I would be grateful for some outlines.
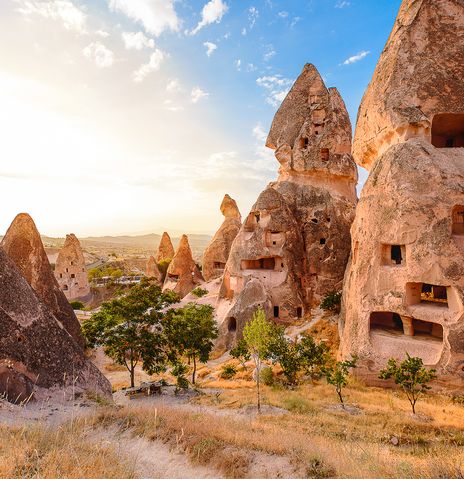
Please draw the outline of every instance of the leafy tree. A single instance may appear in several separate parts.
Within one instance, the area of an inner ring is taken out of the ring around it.
[[[385,380],[393,378],[396,384],[400,386],[406,394],[412,408],[413,415],[415,412],[415,406],[420,396],[427,393],[431,388],[427,383],[436,378],[436,369],[428,369],[424,367],[422,359],[418,357],[412,357],[406,352],[407,358],[399,364],[393,357],[389,359],[386,368],[380,371],[379,378]]]
[[[172,260],[171,258],[166,258],[162,260],[157,264],[157,265],[162,277],[160,281],[164,282],[167,272],[169,266]]]
[[[99,312],[83,322],[82,331],[89,347],[102,346],[106,354],[117,363],[125,366],[129,372],[131,387],[134,387],[135,367],[141,362],[144,370],[150,374],[161,371],[165,368],[166,359],[165,350],[165,341],[162,331],[161,321],[164,315],[163,309],[179,300],[177,295],[169,291],[163,294],[160,287],[146,279],[132,288],[125,296],[103,303]]]
[[[188,371],[188,367],[184,364],[180,362],[176,362],[171,370],[171,374],[175,377],[176,377],[176,386],[177,384],[176,392],[180,389],[187,389],[188,387],[188,381],[185,375]]]
[[[342,294],[342,290],[337,292],[333,291],[334,292],[329,292],[323,299],[320,305],[321,309],[325,310],[326,311],[340,312]]]
[[[84,308],[84,304],[80,301],[71,301],[70,304],[74,311],[75,310],[82,310]]]
[[[246,365],[245,363],[251,359],[251,355],[248,349],[247,342],[242,337],[237,343],[235,347],[230,350],[230,356],[233,358],[238,360],[244,369],[246,369]]]
[[[197,297],[200,298],[208,294],[208,290],[204,289],[200,287],[197,287],[191,291],[192,294]]]
[[[258,413],[261,413],[260,378],[262,365],[268,354],[268,348],[272,334],[272,324],[267,320],[265,312],[262,308],[258,308],[255,312],[251,321],[246,324],[243,332],[243,336],[246,342],[248,349],[255,364],[256,371],[257,401]]]
[[[166,336],[170,350],[170,357],[172,362],[180,361],[184,357],[193,362],[192,384],[195,384],[195,380],[197,365],[197,360],[203,363],[207,362],[210,354],[214,346],[214,341],[218,335],[216,323],[213,316],[214,308],[209,305],[199,305],[192,303],[188,303],[185,307],[169,311],[167,315],[164,327]]]
[[[356,368],[357,364],[357,357],[355,356],[350,360],[348,360],[335,362],[323,368],[323,372],[326,378],[328,384],[333,385],[336,389],[337,394],[342,405],[344,408],[344,399],[342,393],[343,389],[347,384],[350,369]]]
[[[302,367],[306,373],[313,378],[320,377],[322,370],[328,362],[330,357],[330,351],[328,346],[323,342],[316,343],[313,337],[309,336],[304,336],[299,343],[299,351]]]

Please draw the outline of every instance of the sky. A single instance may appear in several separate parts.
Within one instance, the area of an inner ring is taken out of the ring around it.
[[[271,150],[264,148],[266,136],[277,108],[306,62],[315,64],[328,86],[336,86],[343,96],[354,126],[358,106],[392,27],[401,0],[0,0],[0,234],[4,233],[17,213],[29,212],[43,235],[60,236],[73,232],[79,236],[160,233],[213,233],[223,220],[218,208],[226,192],[235,198],[244,217],[268,182],[277,179],[278,164]],[[360,171],[360,185],[367,173]]]

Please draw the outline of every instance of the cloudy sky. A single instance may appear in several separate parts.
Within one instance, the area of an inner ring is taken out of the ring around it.
[[[264,186],[277,176],[278,163],[263,144],[275,110],[306,62],[315,63],[329,86],[339,87],[354,122],[359,103],[393,23],[401,0],[0,0],[0,235],[19,211],[30,212],[42,233],[62,236],[71,231],[81,236],[90,235],[160,232],[213,232],[222,221],[218,208],[225,192],[236,199],[244,216]]]

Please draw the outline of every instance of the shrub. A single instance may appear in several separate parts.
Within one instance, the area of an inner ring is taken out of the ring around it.
[[[340,312],[342,293],[341,291],[335,292],[334,290],[333,292],[329,292],[323,299],[320,305],[321,309],[326,310],[324,311]]]
[[[164,282],[167,272],[167,270],[172,260],[171,258],[166,258],[162,260],[157,264],[157,265],[160,272],[162,276],[162,281]]]
[[[220,377],[224,379],[230,379],[234,377],[236,375],[237,371],[236,367],[235,366],[230,364],[227,364],[222,367],[222,371],[221,372]]]
[[[283,407],[288,410],[297,414],[306,414],[311,413],[315,411],[315,409],[307,399],[297,396],[292,396],[286,397],[282,400]]]
[[[200,298],[208,294],[208,290],[204,289],[200,287],[197,287],[191,291],[192,294],[197,297]]]
[[[344,408],[344,399],[342,393],[343,389],[347,384],[350,369],[356,368],[357,364],[357,358],[355,355],[351,360],[341,361],[336,362],[330,365],[323,368],[323,372],[326,378],[328,384],[332,384],[335,388],[341,404]]]
[[[82,310],[84,308],[84,304],[80,301],[73,301],[69,303],[73,309],[74,310]]]
[[[270,386],[274,384],[274,378],[272,368],[271,368],[267,366],[261,369],[260,374],[260,378],[263,383],[268,386]]]
[[[240,339],[242,340],[239,340],[236,346],[230,350],[230,356],[233,358],[238,360],[241,364],[244,370],[245,368],[246,370],[246,362],[250,360],[251,359],[251,355],[248,349],[247,343],[244,339]]]

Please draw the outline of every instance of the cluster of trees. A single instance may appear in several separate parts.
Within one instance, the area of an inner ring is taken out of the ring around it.
[[[231,356],[239,360],[243,367],[250,358],[254,361],[258,411],[261,409],[261,386],[263,367],[266,361],[272,364],[279,364],[285,379],[285,385],[294,386],[304,376],[314,379],[325,377],[327,383],[334,387],[340,402],[344,408],[343,390],[347,385],[351,370],[357,367],[357,357],[353,357],[349,360],[341,361],[336,361],[331,354],[326,344],[322,342],[316,343],[312,336],[306,336],[293,340],[285,336],[284,329],[267,320],[264,310],[259,308],[255,313],[251,321],[246,324],[243,333],[243,339],[239,341],[236,347],[231,350]],[[436,377],[436,370],[425,368],[421,358],[413,357],[406,353],[406,359],[399,363],[393,357],[389,360],[386,368],[380,371],[379,378],[386,380],[393,379],[405,393],[415,415],[415,407],[417,400],[431,388],[427,384]],[[223,371],[223,377],[233,377],[234,369],[230,368]]]
[[[82,331],[89,347],[102,346],[106,354],[117,363],[126,367],[129,373],[131,387],[135,387],[135,367],[140,364],[149,375],[165,371],[170,365],[180,387],[189,386],[185,375],[189,369],[189,365],[193,365],[192,374],[192,384],[195,380],[197,363],[207,361],[218,333],[213,316],[213,308],[208,305],[198,305],[191,303],[181,308],[170,308],[171,305],[179,301],[179,297],[171,291],[162,292],[159,286],[146,278],[129,290],[127,294],[102,304],[99,312],[83,322]]]

